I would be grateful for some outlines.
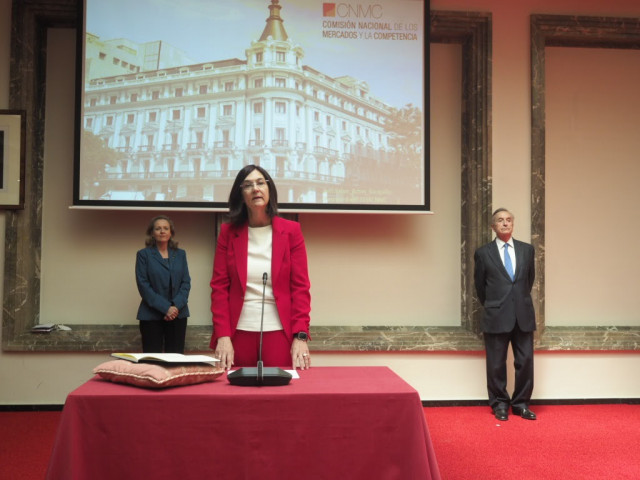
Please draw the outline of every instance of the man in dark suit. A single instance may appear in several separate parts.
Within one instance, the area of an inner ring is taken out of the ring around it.
[[[503,421],[508,419],[508,410],[510,405],[514,414],[529,420],[536,420],[536,415],[528,408],[533,388],[533,333],[536,329],[535,316],[531,294],[535,273],[533,245],[512,239],[514,217],[508,210],[501,208],[494,212],[491,226],[497,236],[495,240],[477,249],[474,256],[475,262],[474,278],[477,295],[484,308],[481,324],[486,350],[486,366],[489,403],[497,419]],[[511,399],[506,389],[507,379],[506,362],[509,342],[513,349],[515,372],[515,385]]]

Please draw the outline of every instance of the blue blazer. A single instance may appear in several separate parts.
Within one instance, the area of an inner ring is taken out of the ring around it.
[[[189,316],[189,311],[187,303],[191,285],[186,256],[186,252],[181,249],[169,249],[169,259],[163,259],[161,255],[155,246],[149,246],[137,252],[135,270],[137,287],[142,299],[137,314],[137,320],[162,320],[171,305],[175,305],[179,312],[178,318],[185,318]]]

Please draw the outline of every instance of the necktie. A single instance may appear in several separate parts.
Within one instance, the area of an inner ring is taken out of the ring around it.
[[[509,246],[506,242],[504,245],[504,266],[512,281],[514,280],[514,275],[512,262],[509,254],[508,249]]]

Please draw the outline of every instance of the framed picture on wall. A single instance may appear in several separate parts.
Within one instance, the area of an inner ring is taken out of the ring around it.
[[[25,138],[26,112],[19,110],[0,110],[0,209],[24,209],[25,185]]]

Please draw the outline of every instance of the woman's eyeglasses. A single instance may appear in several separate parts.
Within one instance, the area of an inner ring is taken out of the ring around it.
[[[255,188],[263,189],[268,186],[267,185],[268,180],[264,179],[260,179],[255,182],[245,182],[240,185],[240,188],[245,192],[253,190]]]

